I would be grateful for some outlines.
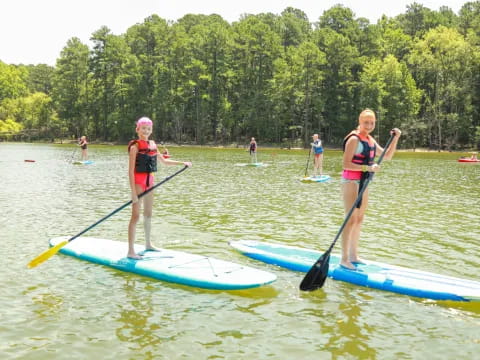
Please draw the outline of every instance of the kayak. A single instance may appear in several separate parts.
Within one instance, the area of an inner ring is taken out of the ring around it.
[[[357,270],[349,270],[339,265],[340,256],[332,254],[329,263],[328,276],[334,279],[358,285],[416,297],[437,300],[448,300],[480,303],[480,282],[452,277],[373,261],[365,261],[365,264],[357,264]],[[262,242],[244,240],[230,242],[230,245],[244,255],[263,262],[280,266],[294,271],[307,272],[322,254],[321,252],[298,247]]]
[[[480,159],[463,158],[458,159],[458,162],[473,163],[475,163],[480,162]]]
[[[166,159],[170,158],[172,156],[168,154],[162,154],[162,157]]]
[[[35,162],[35,160],[25,159],[24,162]]]
[[[301,179],[302,182],[311,183],[320,183],[328,181],[328,180],[332,178],[328,175],[323,175],[319,176],[315,176],[305,177]]]
[[[89,237],[78,237],[60,249],[60,253],[98,264],[164,281],[201,288],[221,290],[232,290],[253,288],[268,284],[276,280],[276,275],[265,271],[210,257],[178,251],[163,249],[159,251],[145,251],[144,246],[135,244],[135,250],[138,254],[142,254],[144,258],[140,260],[131,259],[126,257],[127,249],[127,242]],[[49,240],[50,246],[54,246],[59,243],[69,239],[69,237],[58,237]]]

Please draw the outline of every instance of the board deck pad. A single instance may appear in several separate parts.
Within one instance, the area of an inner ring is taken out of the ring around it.
[[[276,275],[265,271],[210,257],[178,251],[165,249],[158,251],[146,251],[143,245],[135,244],[135,252],[144,255],[144,259],[140,260],[131,259],[126,257],[128,246],[126,240],[125,242],[89,237],[80,237],[73,240],[60,249],[61,253],[84,260],[114,268],[120,270],[134,273],[160,280],[201,288],[223,290],[231,290],[253,288],[271,283],[276,280]],[[54,246],[70,237],[58,237],[50,240],[50,246]]]
[[[372,288],[423,298],[438,300],[447,300],[473,302],[480,302],[480,282],[458,278],[372,261],[365,261],[365,264],[357,264],[357,271],[352,271],[339,266],[339,256],[332,254],[330,258],[328,276],[334,279]],[[322,254],[321,252],[302,248],[277,244],[245,240],[230,242],[230,245],[243,254],[254,259],[286,268],[292,270],[303,272],[308,272],[312,266]]]

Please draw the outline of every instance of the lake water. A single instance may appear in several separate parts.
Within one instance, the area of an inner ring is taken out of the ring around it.
[[[81,155],[75,146],[0,143],[0,252],[3,266],[0,281],[0,359],[394,359],[474,359],[480,352],[480,306],[464,303],[435,302],[357,286],[329,279],[323,289],[310,293],[299,292],[298,286],[304,275],[254,261],[234,251],[227,243],[232,240],[251,239],[324,250],[330,245],[344,219],[340,190],[341,152],[326,150],[323,170],[333,178],[329,183],[305,184],[299,181],[305,173],[308,150],[259,150],[258,160],[269,166],[255,168],[236,165],[250,161],[245,149],[224,149],[173,147],[169,149],[174,159],[191,160],[194,165],[156,190],[152,228],[154,242],[160,246],[229,260],[275,273],[279,279],[274,284],[255,289],[238,291],[211,291],[162,282],[96,265],[59,254],[33,269],[27,269],[27,263],[48,248],[48,240],[55,236],[75,235],[129,200],[126,146],[88,146],[93,165],[79,166],[70,163]],[[456,163],[459,154],[398,152],[392,162],[385,162],[370,186],[370,200],[361,240],[361,254],[364,258],[479,281],[480,254],[480,164]],[[85,235],[126,241],[130,211],[128,207],[92,229]],[[181,168],[174,166],[160,167],[156,182]],[[143,241],[143,229],[138,225],[138,242]]]

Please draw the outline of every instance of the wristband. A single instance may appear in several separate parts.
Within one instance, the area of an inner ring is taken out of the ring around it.
[[[362,172],[367,172],[368,170],[368,166],[366,165],[362,165]]]

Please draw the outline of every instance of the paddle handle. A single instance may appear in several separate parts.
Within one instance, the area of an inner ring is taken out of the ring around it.
[[[110,213],[99,220],[74,236],[69,239],[68,242],[72,241],[99,224],[131,204],[132,204],[132,200],[131,200],[126,203]],[[143,196],[152,191],[156,188],[168,181],[175,176],[186,170],[189,166],[184,166],[182,169],[171,175],[165,178],[165,179],[143,192],[139,195],[138,196],[139,199]]]
[[[374,172],[370,172],[358,194],[358,195],[355,201],[347,214],[345,219],[338,232],[334,240],[328,249],[325,254],[330,253],[335,245],[337,241],[344,229],[354,211],[361,200],[364,193],[370,181],[372,180],[375,173]],[[384,150],[380,156],[378,160],[377,164],[380,165],[382,161],[395,136],[395,133],[392,133],[390,137],[385,146]]]

